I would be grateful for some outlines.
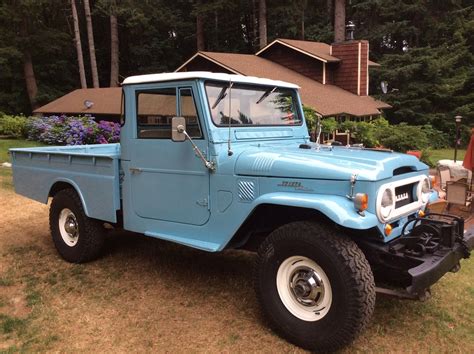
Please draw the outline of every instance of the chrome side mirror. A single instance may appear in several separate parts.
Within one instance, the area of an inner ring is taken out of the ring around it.
[[[182,142],[186,140],[186,133],[185,135],[186,127],[186,122],[184,117],[173,117],[172,120],[172,141],[177,142]]]
[[[184,117],[172,117],[172,141],[177,142],[181,142],[187,139],[189,140],[192,146],[195,153],[203,162],[206,168],[208,168],[211,172],[215,171],[215,166],[214,162],[208,161],[196,144],[195,144],[193,140],[186,131],[186,123]]]

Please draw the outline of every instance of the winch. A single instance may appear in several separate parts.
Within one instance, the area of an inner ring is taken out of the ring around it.
[[[451,248],[454,247],[456,241],[463,243],[464,219],[453,215],[437,214],[434,213],[422,218],[415,218],[407,222],[402,229],[402,236],[399,242],[404,245],[403,251],[405,255],[415,257],[422,257],[426,254],[432,254],[443,247]],[[410,225],[414,226],[409,234],[404,233]],[[466,258],[469,256],[469,251],[466,245],[464,253]]]

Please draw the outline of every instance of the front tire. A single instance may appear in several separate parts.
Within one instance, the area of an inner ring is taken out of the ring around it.
[[[87,217],[84,211],[81,200],[75,190],[71,189],[65,189],[60,191],[55,195],[51,204],[49,217],[51,234],[55,246],[59,254],[67,261],[73,263],[84,263],[95,259],[99,256],[103,246],[105,238],[104,228],[100,221]]]
[[[279,334],[291,342],[306,349],[327,352],[335,351],[351,343],[369,322],[375,305],[375,286],[371,269],[363,253],[353,241],[329,226],[310,222],[295,222],[282,226],[271,233],[259,248],[255,283],[256,293],[264,313],[272,326]]]

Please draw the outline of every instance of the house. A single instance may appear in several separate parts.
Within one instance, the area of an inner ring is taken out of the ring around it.
[[[369,60],[369,43],[364,40],[352,40],[330,44],[317,42],[285,39],[276,39],[255,54],[242,54],[198,51],[175,71],[206,71],[230,73],[269,78],[291,82],[301,86],[300,92],[303,104],[312,108],[322,117],[335,117],[338,121],[351,120],[355,121],[368,120],[380,116],[383,109],[390,108],[390,105],[369,96],[369,69],[379,65]],[[95,89],[78,89],[50,103],[35,110],[34,114],[90,114],[98,118],[118,121],[121,113],[121,88],[97,88]],[[335,132],[332,138],[347,143],[349,138],[346,133]]]
[[[34,115],[58,115],[62,114],[71,115],[92,115],[98,120],[108,120],[117,122],[120,120],[122,95],[122,88],[118,87],[113,87],[109,88],[95,88],[77,89],[33,111]]]
[[[176,71],[203,71],[222,72],[277,79],[295,83],[301,87],[300,91],[303,104],[311,107],[323,117],[334,117],[340,121],[347,119],[359,121],[366,120],[379,116],[383,110],[392,106],[369,96],[369,68],[379,65],[369,60],[369,43],[363,40],[341,42],[330,45],[318,42],[283,39],[276,39],[254,55],[250,54],[245,54],[210,52],[198,52],[179,67]]]

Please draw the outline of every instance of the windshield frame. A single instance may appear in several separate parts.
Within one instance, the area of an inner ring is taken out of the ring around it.
[[[291,124],[230,124],[230,128],[269,127],[279,128],[284,127],[290,128],[293,127],[302,127],[305,123],[305,118],[301,106],[300,98],[297,89],[283,86],[276,86],[277,89],[282,89],[290,91],[293,103],[296,106],[294,111],[298,121],[299,118],[299,123]],[[229,128],[229,124],[219,124],[214,120],[207,88],[209,84],[217,84],[218,87],[229,85],[229,82],[217,80],[204,80],[203,84],[204,88],[205,98],[208,107],[211,123],[218,128]],[[232,81],[232,86],[231,90],[241,87],[247,87],[262,88],[264,92],[276,88],[272,85],[264,85],[256,83],[241,83]],[[223,100],[228,99],[229,92],[226,92],[226,95]]]

